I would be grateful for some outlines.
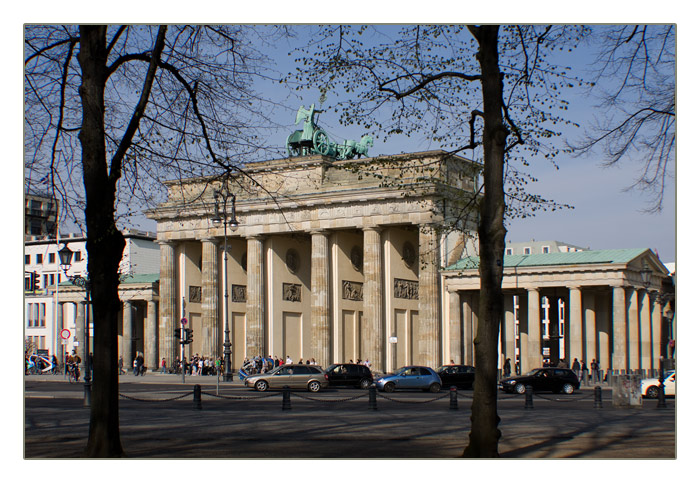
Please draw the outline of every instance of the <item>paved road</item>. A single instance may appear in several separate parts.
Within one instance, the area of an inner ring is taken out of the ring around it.
[[[187,377],[183,386],[180,376],[150,374],[144,377],[120,376],[120,423],[122,444],[130,458],[453,458],[460,456],[468,440],[471,391],[459,391],[458,410],[450,409],[448,390],[435,394],[416,392],[378,393],[376,410],[370,409],[367,391],[352,389],[334,389],[315,394],[299,390],[292,393],[290,410],[282,410],[282,392],[259,393],[242,387],[238,380],[217,386],[215,377]],[[535,395],[533,409],[525,409],[523,396],[503,395],[499,400],[500,429],[502,433],[499,448],[502,456],[508,458],[674,458],[676,454],[675,401],[669,398],[666,409],[657,409],[657,401],[645,401],[641,409],[612,408],[610,390],[604,390],[603,409],[594,409],[592,389],[584,389],[571,396]],[[26,376],[25,381],[25,458],[81,458],[88,431],[89,409],[82,407],[82,384],[70,384],[61,377]],[[200,384],[203,392],[201,409],[195,409],[192,392],[194,384]]]

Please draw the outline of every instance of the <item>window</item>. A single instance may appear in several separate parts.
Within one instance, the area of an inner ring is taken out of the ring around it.
[[[513,255],[513,249],[511,248],[506,248],[506,253],[504,254],[509,255]]]
[[[82,260],[82,252],[80,251],[76,251],[75,253],[74,251],[74,256],[73,260],[77,262]]]
[[[43,262],[43,255],[41,254],[36,254],[36,264],[42,264]]]
[[[524,250],[524,254],[526,255],[530,255],[531,253],[531,248],[529,247],[525,247]]]
[[[39,306],[39,317],[38,326],[43,327],[47,326],[46,325],[45,321],[46,317],[46,304],[42,302]],[[43,348],[43,345],[39,348]]]
[[[49,253],[48,263],[51,264],[57,263],[56,262],[56,254],[54,253]]]
[[[24,261],[25,265],[27,265],[31,263],[30,255],[25,255],[24,257]]]
[[[548,246],[543,246],[542,248],[542,252],[543,254],[547,254],[550,253],[550,247]]]

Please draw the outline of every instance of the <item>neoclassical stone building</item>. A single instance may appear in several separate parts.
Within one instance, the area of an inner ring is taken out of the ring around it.
[[[194,332],[194,343],[185,347],[185,355],[222,356],[225,312],[228,317],[233,367],[239,367],[244,358],[265,355],[315,360],[323,366],[336,362],[369,358],[375,371],[388,371],[409,363],[436,366],[450,362],[474,364],[473,341],[478,323],[479,280],[475,220],[466,207],[477,195],[479,165],[469,160],[440,151],[338,162],[320,154],[246,164],[245,172],[227,178],[196,178],[168,182],[168,200],[146,215],[156,220],[160,257],[158,323],[142,330],[146,365],[155,368],[163,357],[170,364],[182,350],[173,334],[183,318]],[[599,361],[602,370],[654,372],[660,357],[670,357],[667,347],[675,329],[667,318],[668,272],[655,254],[645,248],[504,256],[504,311],[501,334],[501,363],[507,358],[523,372],[542,365],[544,360]],[[229,226],[224,241],[224,225],[217,221],[223,190],[235,194],[235,224]],[[460,236],[439,230],[459,219]]]
[[[522,372],[541,366],[545,360],[555,363],[564,358],[570,366],[574,358],[589,363],[596,358],[602,371],[653,373],[659,366],[659,358],[670,358],[669,342],[675,338],[669,294],[673,291],[667,269],[649,249],[622,249],[505,256],[503,284],[505,311],[501,328],[501,362],[507,358],[520,365]],[[476,333],[478,321],[479,287],[478,258],[468,257],[444,270],[444,287],[450,302],[447,307],[451,338],[450,352],[453,359],[473,363],[473,348],[470,341]],[[648,279],[644,280],[643,271],[647,271]]]
[[[306,156],[246,164],[245,171],[227,178],[198,178],[167,182],[168,200],[146,215],[157,222],[157,241],[160,245],[159,316],[156,347],[145,346],[146,365],[154,368],[162,357],[170,362],[181,353],[173,333],[183,318],[194,332],[194,342],[186,348],[185,355],[221,356],[224,338],[224,310],[228,315],[233,367],[238,367],[245,357],[266,355],[305,360],[313,358],[324,366],[337,361],[369,359],[374,370],[385,371],[411,363],[439,366],[448,355],[449,331],[443,312],[442,280],[439,268],[455,262],[469,252],[462,236],[442,234],[436,227],[460,218],[463,232],[476,230],[467,217],[457,216],[476,195],[478,166],[470,160],[438,151],[340,162],[320,155]],[[227,190],[234,194],[236,223],[226,233],[227,256],[224,264],[224,224],[217,222],[217,194]]]

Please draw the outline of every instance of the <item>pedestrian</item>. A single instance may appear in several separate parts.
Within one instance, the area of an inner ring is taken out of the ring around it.
[[[595,384],[600,382],[599,364],[598,363],[594,357],[591,362],[590,366],[593,378],[593,383]]]
[[[559,368],[567,368],[567,364],[565,360],[565,359],[561,358],[557,366]]]
[[[290,356],[288,355],[287,355],[285,364],[292,364],[293,361],[292,360]]]
[[[166,359],[163,357],[161,361],[161,373],[164,374],[166,373],[167,365]]]
[[[119,375],[125,374],[126,372],[123,368],[124,361],[123,360],[123,356],[120,356],[118,361]]]
[[[581,365],[581,375],[580,379],[585,384],[583,385],[588,385],[589,380],[588,369],[586,362],[584,360]]]
[[[511,365],[510,358],[506,358],[503,368],[503,373],[504,377],[509,377],[511,372]]]
[[[577,358],[574,358],[571,369],[575,372],[580,382],[581,379],[581,367],[579,362]]]

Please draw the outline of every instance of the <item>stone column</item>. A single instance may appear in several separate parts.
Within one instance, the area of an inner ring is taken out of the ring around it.
[[[541,346],[541,326],[540,303],[540,298],[539,289],[528,289],[528,321],[527,354],[527,359],[523,358],[521,370],[521,375],[534,368],[541,367],[542,363]]]
[[[514,294],[510,293],[506,293],[504,296],[504,309],[502,347],[503,359],[500,366],[503,367],[506,359],[510,359],[511,371],[514,372],[515,356],[515,319],[514,298]]]
[[[176,294],[177,294],[175,275],[175,249],[174,244],[166,242],[160,242],[160,301],[159,305],[160,313],[158,332],[159,354],[158,360],[165,358],[168,365],[172,364],[176,357],[179,357],[179,344],[175,343],[174,330],[178,326]]]
[[[586,360],[590,372],[590,363],[592,359],[598,359],[596,343],[596,333],[597,329],[596,324],[596,316],[595,293],[590,290],[583,295],[583,309],[584,319],[583,323],[585,332],[584,339],[583,356]]]
[[[247,290],[246,313],[246,356],[250,358],[260,355],[264,355],[264,288],[263,269],[264,265],[263,248],[263,240],[259,237],[252,237],[247,239]]]
[[[131,364],[134,359],[133,346],[133,312],[132,303],[129,301],[123,301],[123,306],[122,323],[123,327],[122,332],[122,355],[125,367],[131,367]],[[146,366],[150,368],[154,366]]]
[[[85,374],[85,365],[87,361],[87,347],[85,347],[86,316],[86,302],[78,302],[76,305],[76,315],[75,324],[76,334],[74,340],[78,342],[78,345],[76,351],[77,355],[81,358],[81,374]]]
[[[568,336],[569,342],[569,368],[576,357],[581,365],[583,361],[583,327],[582,304],[582,293],[580,287],[569,287],[569,332]]]
[[[657,366],[652,358],[651,316],[650,299],[650,294],[646,291],[640,291],[639,294],[640,302],[639,300],[640,311],[639,315],[640,323],[640,368],[648,372],[658,367]]]
[[[158,358],[157,343],[158,339],[157,306],[156,302],[152,300],[147,300],[147,316],[144,329],[144,357],[146,365],[156,370],[160,370],[160,362]],[[124,361],[125,365],[128,370],[127,361]],[[172,366],[172,361],[170,363]]]
[[[659,358],[663,355],[662,340],[662,306],[658,302],[658,294],[652,302],[652,313],[651,317],[652,333],[651,335],[652,339],[652,352],[651,357],[655,364],[658,364]]]
[[[60,364],[65,362],[65,350],[66,346],[62,344],[63,340],[61,336],[61,332],[64,327],[63,314],[64,306],[63,308],[64,302],[58,302],[56,306],[56,335],[57,333],[56,341],[56,356]]]
[[[639,310],[638,289],[632,288],[628,293],[629,297],[628,314],[628,337],[629,371],[637,371],[640,367],[639,336]]]
[[[461,302],[461,298],[459,292],[448,292],[449,302],[449,359],[454,361],[459,364],[465,364],[464,357],[461,349],[462,344],[461,329],[462,325]]]
[[[326,367],[333,362],[331,358],[330,303],[330,258],[328,234],[324,232],[312,232],[311,237],[311,345],[312,355],[321,366]]]
[[[623,373],[627,371],[628,366],[627,361],[627,315],[625,287],[613,287],[613,299],[612,342],[613,355],[612,358],[612,370],[619,371]]]
[[[363,299],[363,318],[360,333],[361,342],[360,346],[362,359],[369,359],[375,371],[384,370],[383,344],[382,317],[382,262],[380,230],[376,227],[368,227],[363,229],[364,237],[364,245],[363,268],[364,276]]]
[[[202,316],[202,331],[201,335],[202,345],[202,354],[204,357],[211,356],[215,357],[222,353],[218,338],[219,332],[218,328],[219,324],[218,282],[217,241],[210,239],[205,239],[201,241],[202,249],[202,300],[201,304]],[[223,310],[229,310],[225,306]],[[228,286],[223,288],[227,290]]]
[[[439,249],[437,232],[432,226],[424,225],[419,228],[419,300],[418,363],[431,367],[436,367],[440,365],[440,306],[439,281]]]

